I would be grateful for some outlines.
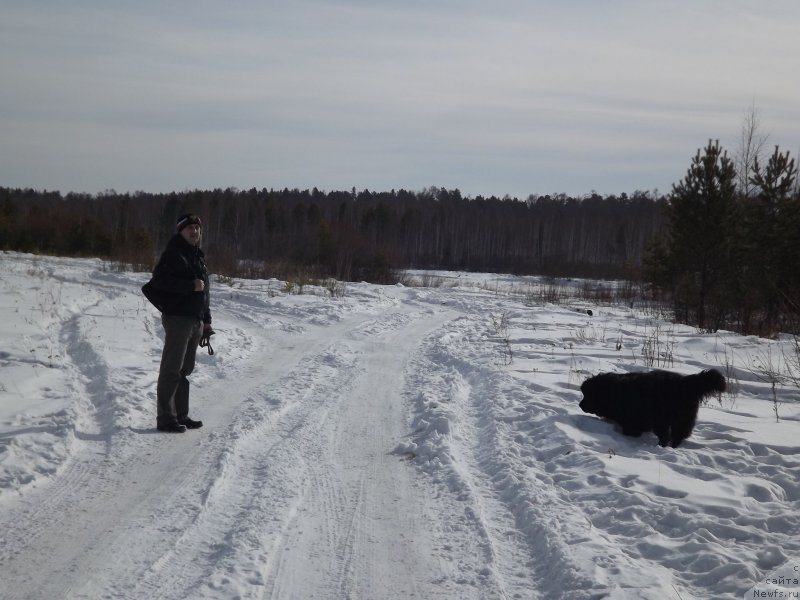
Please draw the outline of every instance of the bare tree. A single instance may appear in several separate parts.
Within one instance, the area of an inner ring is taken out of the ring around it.
[[[735,153],[734,159],[738,182],[738,190],[741,195],[746,198],[752,197],[756,186],[750,181],[750,175],[757,160],[763,158],[762,154],[769,136],[762,131],[761,120],[759,112],[754,101],[746,111],[743,118],[739,146]]]

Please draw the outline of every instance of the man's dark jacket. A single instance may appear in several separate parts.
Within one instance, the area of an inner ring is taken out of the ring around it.
[[[154,270],[152,278],[142,289],[145,295],[164,315],[193,316],[207,324],[211,324],[208,270],[205,263],[203,251],[185,240],[180,234],[175,234],[169,241]],[[194,282],[197,278],[204,281],[204,292],[194,292]]]

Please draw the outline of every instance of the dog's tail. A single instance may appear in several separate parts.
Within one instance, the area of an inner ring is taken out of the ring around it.
[[[726,381],[723,375],[717,369],[708,369],[694,375],[687,376],[687,380],[690,380],[703,397],[715,393],[723,393],[726,389]]]

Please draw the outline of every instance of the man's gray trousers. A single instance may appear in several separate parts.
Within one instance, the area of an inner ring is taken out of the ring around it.
[[[168,425],[189,417],[189,382],[187,378],[194,370],[196,353],[203,328],[203,323],[195,317],[162,315],[162,323],[166,334],[157,385],[157,426]]]

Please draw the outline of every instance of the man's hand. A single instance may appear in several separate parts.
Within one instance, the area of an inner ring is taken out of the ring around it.
[[[194,282],[194,291],[196,292],[200,292],[204,291],[205,285],[203,280],[201,279],[195,279]]]

